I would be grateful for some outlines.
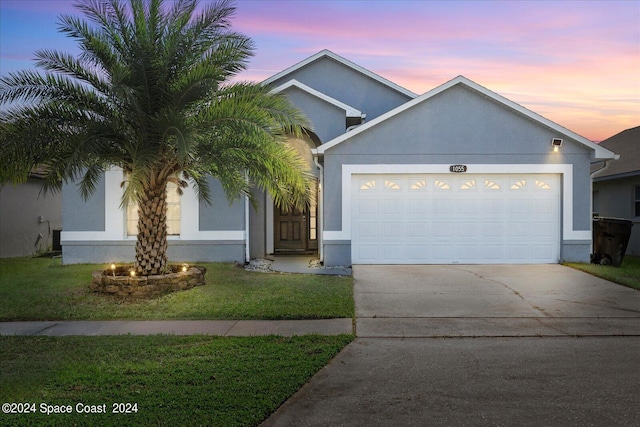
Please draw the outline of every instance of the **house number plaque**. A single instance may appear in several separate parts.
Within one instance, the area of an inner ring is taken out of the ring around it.
[[[465,165],[451,165],[450,168],[450,172],[461,173],[466,172],[467,170],[467,166]]]

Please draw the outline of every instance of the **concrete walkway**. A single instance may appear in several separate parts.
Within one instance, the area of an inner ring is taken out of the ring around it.
[[[349,267],[326,267],[319,265],[317,257],[306,255],[284,255],[273,257],[270,269],[276,272],[322,275],[345,276],[352,276],[352,269]]]
[[[353,333],[352,319],[343,318],[341,319],[306,320],[280,320],[274,321],[250,320],[211,321],[207,320],[193,321],[55,321],[29,322],[0,322],[0,335],[58,336],[79,335],[95,336],[100,335],[153,335],[157,334],[188,335],[249,336],[272,335],[290,336],[315,334],[330,335],[349,334]]]

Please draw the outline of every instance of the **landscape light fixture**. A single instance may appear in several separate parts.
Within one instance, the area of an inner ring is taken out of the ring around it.
[[[560,147],[562,146],[563,140],[559,138],[554,138],[551,140],[551,144],[553,148],[553,151],[557,153],[558,152]]]

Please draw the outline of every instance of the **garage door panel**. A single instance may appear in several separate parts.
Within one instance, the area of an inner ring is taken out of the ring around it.
[[[529,260],[530,256],[529,252],[530,246],[522,244],[519,245],[515,244],[509,244],[506,249],[506,259],[510,261],[514,261],[520,263],[524,263]]]
[[[404,203],[402,199],[396,198],[384,200],[382,204],[383,208],[381,213],[386,216],[392,215],[393,216],[401,214],[404,214]]]
[[[440,243],[434,243],[431,247],[431,259],[436,263],[452,263],[454,258],[453,254],[454,252],[452,244]]]
[[[494,221],[486,220],[482,222],[480,229],[480,234],[481,238],[485,241],[491,239],[495,240],[497,239],[502,241],[505,235],[505,223]]]
[[[433,202],[433,206],[432,215],[435,217],[443,217],[448,218],[455,214],[455,208],[453,199],[434,199]]]
[[[449,239],[453,237],[455,233],[454,225],[450,221],[445,222],[441,221],[433,221],[432,234],[434,238],[449,238]]]
[[[396,245],[387,245],[382,246],[382,251],[385,259],[392,263],[398,263],[398,261],[402,261],[404,258],[404,246],[400,244]]]
[[[406,244],[406,258],[409,262],[414,263],[423,263],[431,259],[431,254],[432,246],[428,244],[424,244],[420,245],[416,244]]]
[[[354,263],[526,263],[557,262],[559,258],[560,228],[560,181],[558,175],[468,175],[457,177],[450,175],[399,175],[355,175],[352,181],[352,255]]]
[[[503,215],[505,209],[504,205],[505,205],[503,198],[484,197],[481,201],[480,206],[480,213],[487,215]]]
[[[468,198],[470,199],[463,199],[455,201],[456,213],[460,215],[469,216],[477,216],[478,212],[480,208],[480,200],[476,199],[479,195],[471,195],[475,197],[474,199]]]
[[[379,225],[377,221],[372,222],[364,222],[358,223],[357,228],[357,235],[362,239],[372,238],[377,239],[379,236]]]
[[[540,222],[536,223],[532,223],[530,229],[531,234],[530,238],[534,240],[537,239],[542,239],[547,240],[555,235],[554,224],[549,222]]]
[[[501,262],[505,257],[505,249],[503,243],[486,243],[482,246],[483,254],[483,258],[488,262],[494,263]]]
[[[554,246],[546,244],[541,245],[533,244],[531,246],[531,257],[536,260],[539,260],[543,262],[553,256],[554,250]]]
[[[539,215],[552,215],[555,207],[553,201],[547,199],[541,198],[535,198],[532,208],[532,213]]]
[[[359,199],[355,205],[354,204],[355,209],[355,213],[360,216],[368,215],[372,215],[377,217],[378,211],[379,200],[373,199]]]
[[[372,244],[369,245],[365,244],[358,244],[356,247],[356,251],[359,259],[363,260],[363,262],[370,261],[378,261],[380,258],[378,254],[378,244]]]
[[[481,224],[474,222],[461,222],[457,224],[456,230],[460,241],[466,239],[464,238],[471,240],[476,241],[480,235]]]
[[[457,259],[462,263],[474,263],[483,259],[482,248],[479,244],[457,244],[456,247],[456,251]]]
[[[394,240],[404,240],[403,226],[403,222],[387,222],[382,224],[383,233],[383,237],[385,241]]]
[[[423,221],[410,221],[406,222],[405,235],[408,241],[417,240],[423,240],[427,239],[430,235],[430,229],[429,224]]]
[[[418,200],[412,199],[406,201],[407,211],[405,212],[409,215],[425,215],[429,214],[431,209],[431,205],[426,198],[416,199]]]

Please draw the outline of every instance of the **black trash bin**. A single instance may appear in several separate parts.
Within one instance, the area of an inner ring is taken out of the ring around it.
[[[621,266],[626,250],[631,233],[631,229],[633,225],[632,221],[623,219],[615,218],[593,217],[593,246],[592,263],[604,265],[611,265],[617,267]]]

